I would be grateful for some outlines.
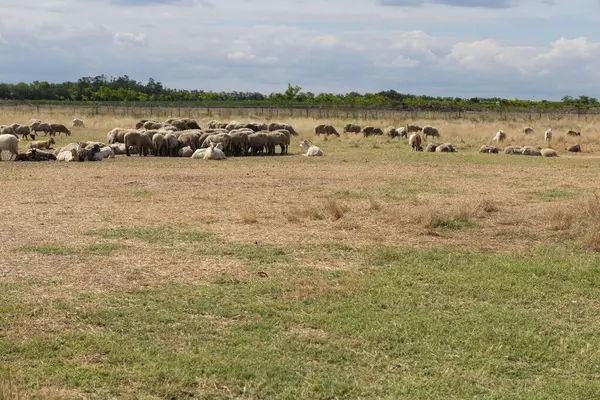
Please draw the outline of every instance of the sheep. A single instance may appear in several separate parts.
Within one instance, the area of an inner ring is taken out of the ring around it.
[[[53,133],[51,126],[47,123],[39,122],[35,122],[29,125],[31,131],[35,134],[39,131],[40,131],[44,132],[44,136],[46,136],[49,134]]]
[[[27,135],[28,136],[32,139],[30,140],[35,140],[36,136],[33,132],[32,134],[31,131],[28,125],[23,125],[16,123],[12,123],[11,126],[17,135],[21,135],[23,139],[27,139]]]
[[[226,134],[216,134],[210,135],[205,139],[203,144],[199,147],[203,148],[207,148],[212,144],[216,145],[218,143],[223,143],[223,151],[226,155],[230,155],[231,143],[231,137],[228,133]]]
[[[242,123],[237,121],[232,121],[226,125],[225,129],[228,131],[230,131],[244,128],[248,125],[246,123]]]
[[[282,129],[285,129],[289,131],[291,135],[298,136],[298,132],[289,124],[285,123],[275,123],[275,122],[268,125],[268,131],[274,131]]]
[[[115,155],[122,155],[126,154],[126,147],[124,143],[114,143],[109,145],[109,146],[113,151]],[[133,154],[137,154],[137,153],[136,149],[130,149],[130,153]]]
[[[397,137],[403,138],[407,138],[408,136],[408,130],[405,128],[407,127],[400,127],[396,129]]]
[[[201,128],[198,123],[197,120],[189,118],[181,118],[181,122],[182,121],[187,125],[188,129],[196,129],[201,130]]]
[[[136,122],[135,127],[135,129],[139,129],[143,128],[144,124],[148,121],[147,119],[143,119]]]
[[[418,133],[414,133],[410,135],[409,140],[409,144],[411,147],[411,151],[423,151],[423,149],[421,145],[422,139],[421,141],[421,137]]]
[[[12,160],[13,156],[17,157],[19,153],[18,150],[18,139],[15,135],[7,134],[0,134],[0,160],[1,158],[1,151],[10,151],[11,155],[10,160]]]
[[[522,154],[523,148],[519,146],[507,146],[504,150],[504,152],[505,154],[520,155]]]
[[[437,147],[438,147],[444,144],[440,142],[431,142],[433,143],[429,143],[425,149],[425,152],[435,152]]]
[[[581,135],[581,133],[579,131],[569,130],[567,133],[568,136],[575,136],[580,137]]]
[[[180,148],[178,151],[178,156],[180,157],[184,157],[188,158],[192,156],[194,152],[194,148],[193,150],[192,147],[188,146],[187,146]]]
[[[439,133],[438,129],[432,126],[427,125],[422,128],[423,135],[425,139],[429,136],[436,137],[440,137],[440,133]]]
[[[544,139],[548,146],[550,146],[550,144],[552,137],[552,128],[548,128],[545,132],[544,135]]]
[[[95,161],[100,161],[101,159],[108,158],[113,158],[115,157],[115,153],[113,149],[109,146],[100,146],[100,147],[99,151],[94,154],[94,157]]]
[[[300,148],[305,152],[304,156],[323,156],[324,154],[322,150],[319,147],[315,146],[310,146],[308,140],[304,140],[300,142]]]
[[[0,134],[9,134],[14,136],[18,138],[18,136],[16,132],[12,126],[10,126],[0,125]]]
[[[501,130],[499,130],[491,141],[498,143],[502,142],[507,139],[505,138],[507,137],[505,132]]]
[[[171,133],[168,133],[164,135],[167,156],[171,157],[175,157],[178,155],[178,151],[179,143],[178,139],[175,135]]]
[[[57,158],[53,153],[36,149],[29,149],[24,153],[19,153],[15,160],[16,161],[47,161],[56,160]]]
[[[208,129],[216,129],[219,124],[222,122],[214,120],[210,120],[207,125]]]
[[[77,148],[73,147],[67,150],[63,151],[62,151],[56,155],[57,161],[63,161],[67,162],[78,161],[79,159],[79,152]]]
[[[525,135],[530,134],[534,132],[534,129],[530,127],[524,127],[523,130],[523,132]]]
[[[424,129],[417,125],[412,125],[408,124],[406,127],[407,134],[408,133],[412,133],[419,132]]]
[[[230,131],[231,141],[230,146],[232,155],[236,156],[240,155],[243,156],[247,155],[248,150],[249,146],[249,141],[248,137],[250,133],[247,131],[241,130],[236,131]]]
[[[541,154],[540,149],[537,147],[530,146],[526,146],[521,149],[521,153],[522,155],[535,156],[540,156]]]
[[[180,149],[181,148],[190,146],[193,152],[199,147],[198,143],[201,135],[201,131],[195,131],[189,130],[187,131],[183,131],[183,133],[179,135],[178,140]]]
[[[145,129],[150,130],[157,130],[161,128],[170,125],[161,122],[150,120],[145,122],[144,122],[142,127]],[[136,123],[136,128],[139,129],[141,128],[137,128],[137,124]]]
[[[318,136],[322,134],[329,135],[334,135],[339,137],[340,136],[336,129],[331,125],[321,124],[320,125],[316,125],[314,128],[314,132],[316,136]]]
[[[175,127],[180,131],[188,130],[189,129],[187,124],[184,121],[180,120],[175,120],[171,119],[164,122],[165,124],[170,125]]]
[[[577,144],[570,146],[567,150],[567,151],[572,152],[580,152],[582,151],[580,145],[578,144]]]
[[[51,135],[53,136],[57,133],[63,133],[67,136],[71,136],[71,132],[65,125],[61,124],[50,124],[50,126],[52,130]]]
[[[349,124],[344,125],[343,130],[344,133],[360,133],[361,131],[361,127],[358,125],[349,123]]]
[[[50,137],[48,140],[29,143],[28,148],[31,149],[51,149],[52,144],[56,143],[53,137]]]
[[[499,153],[499,149],[497,147],[484,145],[479,149],[479,153],[484,153],[497,154]]]
[[[29,120],[29,125],[36,123],[42,123],[42,120],[33,118]]]
[[[541,155],[544,157],[556,157],[558,156],[557,152],[553,149],[549,148],[545,148],[541,150]]]
[[[130,156],[129,148],[134,147],[138,149],[140,156],[147,156],[152,150],[152,142],[148,135],[144,133],[134,131],[132,132],[127,132],[124,137],[126,148],[126,155]]]
[[[456,150],[451,143],[444,143],[436,147],[435,152],[456,152]]]
[[[72,120],[72,127],[85,127],[84,121],[81,119],[76,118]]]
[[[258,154],[264,154],[264,149],[268,147],[268,139],[267,137],[268,131],[264,132],[258,132],[248,135],[248,145],[252,155],[254,156]]]
[[[364,127],[362,131],[364,137],[366,137],[374,135],[382,135],[384,134],[382,130],[380,128],[376,128],[371,126],[366,126],[368,127]]]
[[[287,152],[287,146],[288,140],[286,135],[279,131],[275,131],[267,133],[267,155],[276,155],[276,146],[280,146],[281,150],[281,156]]]
[[[392,126],[390,126],[386,128],[385,133],[386,135],[392,137],[390,138],[394,138],[398,136],[398,132],[396,128]]]
[[[167,156],[167,148],[166,144],[165,137],[163,134],[159,133],[152,135],[153,153],[151,153],[155,156]]]
[[[218,146],[222,144],[222,143],[217,144],[216,148],[214,143],[211,143],[209,147],[205,150],[204,156],[203,160],[223,160],[227,158],[225,154]]]

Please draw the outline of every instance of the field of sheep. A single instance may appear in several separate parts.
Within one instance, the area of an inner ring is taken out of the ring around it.
[[[600,388],[600,117],[542,122],[457,120],[377,121],[286,120],[301,134],[291,140],[288,156],[232,157],[219,161],[121,155],[101,162],[0,162],[0,180],[4,198],[0,251],[0,399],[87,399],[126,398],[158,399],[373,398],[599,398]],[[313,126],[332,123],[339,131],[349,121],[381,127],[415,124],[437,126],[444,142],[453,143],[456,153],[411,152],[407,140],[349,134],[314,138]],[[500,129],[507,133],[506,145],[544,145],[543,133],[551,125],[557,158],[477,153]],[[86,128],[72,128],[72,137],[56,136],[56,148],[74,141],[106,141],[107,132],[116,127],[133,128],[137,119],[96,115],[85,119]],[[0,124],[26,123],[31,117],[69,125],[75,114],[0,115]],[[323,157],[302,157],[299,141],[306,138],[323,150]],[[582,153],[567,153],[564,148],[580,142]],[[568,129],[582,132],[580,139],[566,136]],[[532,126],[536,133],[524,136],[523,126]],[[203,128],[211,118],[196,118]],[[29,141],[19,140],[21,151]]]

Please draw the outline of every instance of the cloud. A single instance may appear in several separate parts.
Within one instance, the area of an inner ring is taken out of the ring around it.
[[[507,0],[379,0],[379,3],[384,6],[403,7],[419,7],[428,4],[436,4],[460,7],[474,7],[498,9],[508,8],[516,6],[515,1]],[[551,0],[542,0],[545,1],[553,1]]]
[[[121,45],[147,46],[147,38],[145,34],[141,33],[136,35],[132,33],[128,32],[117,32],[114,36],[114,40],[116,44]]]

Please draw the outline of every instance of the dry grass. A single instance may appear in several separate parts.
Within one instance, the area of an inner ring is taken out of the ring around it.
[[[35,308],[33,315],[10,322],[10,329],[0,333],[15,341],[35,332],[59,333],[70,329],[68,309],[82,296],[114,296],[116,304],[106,308],[118,312],[123,295],[168,283],[201,286],[215,281],[227,288],[242,286],[256,290],[257,272],[267,271],[269,276],[288,273],[291,264],[322,271],[349,271],[364,269],[363,250],[375,248],[382,265],[394,264],[401,255],[396,247],[424,250],[438,248],[481,250],[503,254],[525,254],[540,245],[564,245],[600,251],[600,201],[592,194],[600,189],[597,173],[600,162],[600,137],[595,134],[600,121],[569,119],[551,122],[557,138],[569,129],[581,130],[583,154],[562,154],[558,159],[481,154],[475,152],[501,128],[508,133],[508,144],[543,144],[542,134],[548,122],[505,121],[493,123],[467,120],[437,121],[363,121],[376,126],[431,123],[439,128],[445,141],[454,143],[459,151],[454,154],[411,153],[405,140],[344,135],[340,137],[313,138],[312,126],[326,121],[338,127],[347,121],[289,119],[303,138],[309,138],[326,152],[324,157],[240,157],[217,163],[178,158],[122,157],[97,163],[1,163],[0,182],[7,197],[0,236],[0,281],[16,299]],[[89,128],[73,130],[73,138],[58,137],[57,147],[74,140],[103,140],[111,127],[133,127],[135,119],[101,116],[84,118]],[[309,275],[307,282],[284,293],[307,301],[334,293],[352,293],[353,287],[329,287],[329,282]],[[51,115],[2,115],[0,124],[23,122],[35,117],[66,124],[75,116],[55,113]],[[248,318],[247,309],[232,307],[232,314],[223,319]],[[532,125],[537,133],[526,138],[520,131],[524,125]],[[0,392],[5,398],[12,388],[4,381],[0,381]],[[554,144],[572,144],[574,139],[565,137]],[[319,340],[327,340],[325,335],[304,335]],[[297,143],[291,145],[290,153],[299,154]],[[202,126],[213,118],[199,118]],[[6,314],[23,316],[19,309]],[[103,329],[87,325],[76,329]],[[311,332],[300,327],[295,332]]]

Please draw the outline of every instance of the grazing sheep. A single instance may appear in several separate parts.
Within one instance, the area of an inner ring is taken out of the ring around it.
[[[580,137],[581,135],[582,134],[578,131],[569,130],[567,133],[568,136],[575,136]]]
[[[556,157],[558,156],[557,152],[553,149],[549,148],[545,148],[541,150],[541,155],[544,157]]]
[[[10,126],[0,125],[0,134],[9,134],[14,136],[18,138],[18,136],[16,132],[12,126]]]
[[[223,160],[227,158],[224,152],[219,148],[219,144],[221,144],[222,143],[217,144],[216,148],[214,143],[211,143],[209,147],[205,150],[204,156],[203,160]]]
[[[308,140],[304,140],[300,142],[300,146],[305,153],[304,156],[323,156],[324,154],[322,150],[319,147],[315,146],[310,146]]]
[[[408,131],[406,127],[400,127],[396,129],[397,136],[401,138],[407,138],[408,136]]]
[[[84,121],[76,118],[72,120],[72,127],[85,127]]]
[[[484,145],[480,148],[479,153],[484,153],[497,154],[499,153],[499,149],[497,147]]]
[[[504,150],[504,152],[505,154],[520,155],[522,154],[523,148],[519,146],[507,146]]]
[[[66,136],[70,136],[71,134],[71,132],[65,125],[61,124],[50,124],[51,129],[52,127],[52,131],[51,135],[54,136],[58,132],[60,137],[60,133],[64,133]]]
[[[124,137],[125,144],[126,148],[126,155],[130,157],[130,152],[129,148],[134,147],[138,149],[140,156],[147,156],[153,149],[151,140],[149,136],[144,133],[134,131],[132,132],[127,132]]]
[[[507,137],[505,132],[501,130],[499,130],[491,141],[498,143],[502,142],[507,139],[505,138]]]
[[[550,146],[550,144],[552,137],[552,130],[553,129],[549,128],[545,131],[544,138],[544,139],[548,146]]]
[[[1,151],[10,151],[11,155],[10,160],[12,160],[13,156],[17,157],[19,153],[18,150],[18,139],[15,135],[7,134],[0,134],[0,160],[1,158]]]
[[[349,124],[344,125],[343,130],[344,133],[360,133],[361,131],[361,127],[358,125],[349,123]]]
[[[314,128],[314,132],[316,136],[318,136],[322,134],[329,135],[334,135],[339,137],[340,136],[336,129],[331,125],[321,124],[320,125],[316,125]]]
[[[426,139],[428,135],[429,136],[436,137],[440,137],[440,133],[439,133],[438,129],[432,126],[427,125],[422,128],[424,138]]]
[[[524,127],[523,129],[523,133],[527,135],[528,134],[530,134],[534,132],[534,129],[530,127]]]
[[[578,144],[577,144],[570,146],[567,150],[567,151],[572,152],[580,152],[582,151],[580,145]]]
[[[267,155],[276,155],[276,146],[280,146],[281,150],[280,154],[282,155],[287,152],[287,147],[288,139],[285,134],[279,131],[275,131],[267,133]]]
[[[50,137],[48,140],[29,143],[28,148],[31,149],[51,149],[51,146],[56,143],[53,137]]]
[[[268,125],[268,131],[274,131],[282,129],[289,131],[291,135],[298,136],[298,132],[289,124],[285,123],[275,123],[275,122]]]
[[[23,139],[27,139],[27,136],[30,136],[31,140],[35,140],[36,136],[35,134],[31,133],[31,131],[28,125],[23,125],[16,123],[12,123],[11,126],[17,135],[21,135]]]
[[[425,152],[435,152],[437,147],[441,146],[444,143],[438,142],[432,142],[427,145],[425,149]]]
[[[388,136],[392,138],[394,138],[398,136],[398,132],[396,128],[392,126],[388,126],[385,130],[385,134]]]
[[[423,149],[421,145],[422,141],[421,137],[418,133],[414,133],[410,135],[409,140],[409,144],[411,147],[411,151],[423,151]]]
[[[252,155],[255,156],[259,154],[264,154],[264,149],[268,148],[268,139],[267,137],[268,131],[264,132],[258,132],[248,135],[249,150],[250,150]]]
[[[44,132],[44,136],[46,136],[49,134],[53,133],[52,129],[50,125],[51,124],[40,122],[35,122],[29,125],[30,129],[33,133],[37,135],[37,132],[42,131],[40,132]]]
[[[374,135],[382,135],[385,133],[380,129],[382,128],[371,127],[373,126],[366,126],[368,127],[364,127],[362,131],[364,137],[366,137]]]
[[[410,124],[406,126],[406,129],[407,133],[411,133],[420,132],[423,128],[417,125],[410,125]]]

